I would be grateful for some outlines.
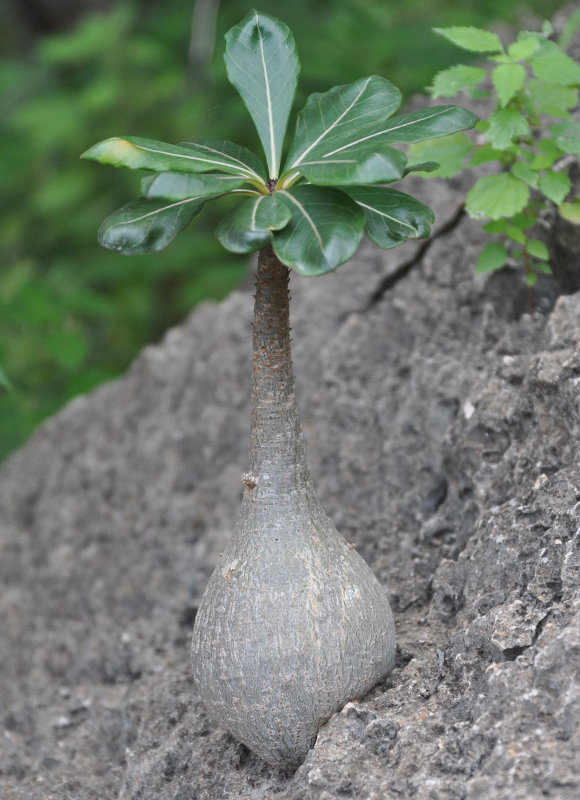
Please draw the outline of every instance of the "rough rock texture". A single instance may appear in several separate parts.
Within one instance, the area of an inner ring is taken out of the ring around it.
[[[314,748],[294,775],[272,770],[210,721],[192,685],[188,648],[196,606],[235,520],[247,456],[251,291],[236,293],[220,305],[205,304],[158,346],[146,348],[125,377],[71,403],[0,469],[0,723],[0,796],[5,800],[265,800],[387,800],[410,797],[419,800],[573,800],[580,790],[580,294],[559,297],[550,313],[526,314],[526,290],[516,272],[508,270],[486,279],[473,277],[473,264],[482,240],[479,226],[456,212],[466,184],[433,182],[413,187],[437,212],[439,237],[385,253],[364,245],[352,263],[323,278],[293,280],[295,366],[309,459],[321,501],[337,526],[356,546],[388,588],[398,631],[398,661],[389,679],[361,703],[349,704],[322,729]],[[547,281],[537,302],[547,313],[557,293]]]

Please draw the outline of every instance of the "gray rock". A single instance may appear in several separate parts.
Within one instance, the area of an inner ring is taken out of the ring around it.
[[[219,305],[204,304],[157,346],[146,348],[125,377],[75,401],[50,421],[0,470],[0,648],[0,705],[4,732],[0,740],[0,796],[5,800],[219,800],[317,800],[362,799],[473,800],[570,800],[580,795],[580,355],[580,295],[561,296],[549,315],[525,313],[525,286],[514,273],[474,278],[472,270],[482,239],[479,226],[457,212],[465,183],[416,182],[412,188],[436,209],[439,234],[429,244],[411,243],[386,254],[364,244],[352,263],[323,278],[293,280],[294,358],[309,459],[320,499],[340,531],[353,542],[389,590],[399,642],[395,671],[362,702],[349,704],[324,726],[305,762],[294,775],[273,770],[210,721],[192,684],[188,645],[197,604],[235,520],[247,457],[251,292],[238,292]]]

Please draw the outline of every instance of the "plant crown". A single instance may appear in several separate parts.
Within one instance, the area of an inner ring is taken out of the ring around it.
[[[580,124],[573,120],[570,113],[578,104],[578,89],[580,85],[580,66],[564,52],[580,20],[580,11],[572,16],[558,42],[550,40],[553,30],[549,22],[544,23],[541,32],[522,31],[506,49],[496,33],[473,27],[452,27],[434,30],[456,45],[473,53],[487,53],[488,69],[471,65],[456,65],[437,73],[429,90],[434,97],[453,97],[463,90],[475,98],[492,96],[496,105],[487,118],[477,123],[477,142],[460,133],[410,146],[410,156],[414,159],[434,159],[441,164],[432,176],[451,177],[467,162],[470,167],[493,161],[502,167],[500,172],[479,178],[467,194],[466,207],[471,217],[490,219],[482,226],[487,234],[502,236],[503,242],[494,241],[485,245],[477,262],[475,273],[490,272],[501,268],[510,256],[524,265],[528,286],[534,286],[540,273],[551,273],[548,250],[542,241],[529,237],[527,231],[535,225],[548,202],[554,203],[562,216],[574,222],[580,222],[580,196],[570,202],[564,202],[572,186],[566,170],[566,155],[580,157]],[[491,86],[492,90],[480,89],[482,84]]]
[[[407,165],[405,154],[391,145],[445,136],[474,126],[478,118],[468,110],[447,104],[393,117],[401,102],[401,93],[393,84],[380,76],[371,76],[310,96],[297,117],[293,139],[283,159],[283,146],[300,68],[293,37],[287,26],[271,16],[252,11],[226,34],[225,59],[228,77],[241,96],[256,127],[266,161],[245,148],[227,141],[204,140],[170,144],[134,136],[116,137],[100,142],[84,153],[82,157],[118,167],[147,170],[153,174],[142,180],[142,196],[106,218],[99,231],[100,244],[124,255],[162,250],[201,210],[206,201],[226,195],[240,197],[240,204],[220,222],[215,233],[226,250],[246,254],[271,243],[281,262],[305,275],[320,275],[332,270],[352,256],[364,233],[381,248],[391,248],[413,237],[428,237],[434,217],[430,208],[407,194],[385,186],[399,180],[412,170],[433,170],[437,164]]]

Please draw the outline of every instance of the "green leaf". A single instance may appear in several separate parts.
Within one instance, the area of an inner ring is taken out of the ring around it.
[[[475,274],[481,274],[491,272],[501,268],[507,262],[507,254],[505,246],[501,243],[489,243],[484,246],[481,252],[474,270]]]
[[[345,191],[351,196],[364,211],[366,220],[365,233],[375,244],[384,249],[395,247],[410,238],[424,238],[430,235],[430,226],[434,221],[433,211],[426,205],[406,194],[391,188],[367,186],[345,187]]]
[[[537,188],[538,182],[538,174],[527,161],[520,160],[516,162],[511,166],[510,170],[513,175],[520,180],[523,181],[533,188]]]
[[[526,284],[531,287],[535,286],[537,282],[538,278],[538,276],[536,272],[531,271],[526,274]]]
[[[485,176],[479,179],[466,196],[466,206],[469,214],[473,217],[488,217],[494,219],[509,217],[523,209],[527,204],[529,197],[529,189],[526,184],[516,178],[509,173],[501,173],[495,175]]]
[[[410,165],[407,164],[404,171],[404,177],[409,174],[414,172],[427,173],[432,173],[439,169],[440,165],[438,162],[430,161],[426,161],[424,162],[414,163]]]
[[[478,147],[469,162],[469,166],[477,166],[486,163],[497,161],[501,158],[503,154],[502,151],[494,149],[491,145],[487,144]]]
[[[554,137],[557,145],[566,153],[580,157],[580,123],[568,121],[548,126]]]
[[[514,241],[522,246],[526,244],[526,237],[522,230],[518,227],[514,225],[508,225],[506,231],[507,236],[513,241]]]
[[[576,85],[580,84],[580,65],[556,47],[546,52],[541,52],[530,60],[530,64],[536,77],[548,83],[556,84],[565,86]]]
[[[216,236],[224,247],[231,252],[242,253],[248,253],[266,245],[272,241],[272,231],[282,229],[290,221],[292,214],[285,204],[274,195],[260,195],[259,197],[244,199],[235,210],[222,219],[216,230]]]
[[[541,240],[532,240],[527,241],[527,250],[529,254],[538,259],[544,261],[549,259],[549,254],[546,246]]]
[[[560,49],[564,51],[568,49],[568,47],[572,40],[580,25],[580,9],[578,9],[572,13],[565,22],[564,29],[558,40],[558,45]]]
[[[491,114],[488,119],[490,123],[489,129],[486,132],[486,139],[491,143],[494,148],[502,150],[508,148],[512,142],[516,137],[523,136],[529,133],[529,127],[528,122],[524,116],[516,110],[511,108],[505,108]]]
[[[358,142],[376,131],[378,127],[390,117],[399,106],[401,101],[401,92],[386,79],[376,76],[370,76],[346,85],[335,87],[327,92],[314,94],[309,97],[304,107],[298,114],[295,136],[288,156],[284,173],[301,168],[304,162],[332,156],[335,152]]]
[[[518,64],[512,64],[508,63],[495,68],[492,74],[492,81],[501,104],[504,108],[508,103],[521,88],[524,84],[526,76],[526,72],[524,67]]]
[[[580,224],[580,199],[576,199],[575,201],[561,203],[558,209],[561,216],[568,221],[575,224]]]
[[[497,34],[471,26],[455,26],[444,28],[433,28],[434,32],[443,36],[457,46],[472,52],[499,52],[503,51],[503,46]]]
[[[561,203],[569,192],[571,188],[571,181],[567,174],[563,172],[547,172],[539,178],[539,188],[545,196],[557,205]]]
[[[549,264],[544,262],[539,262],[534,264],[534,267],[537,272],[541,272],[545,274],[551,275],[552,274],[552,270]]]
[[[133,169],[145,169],[157,172],[169,172],[196,173],[217,170],[244,176],[251,179],[263,181],[261,174],[263,170],[257,157],[235,144],[227,142],[187,142],[180,145],[172,145],[157,141],[138,137],[113,137],[97,144],[84,153],[80,157],[119,167],[127,167]],[[245,150],[251,157],[252,166],[248,165],[241,156]],[[237,153],[236,157],[230,153]]]
[[[335,155],[321,158],[308,158],[300,164],[300,170],[310,182],[317,184],[328,185],[385,183],[399,180],[404,174],[406,159],[404,152],[385,146],[382,150],[372,143],[364,143],[355,147],[351,147]]]
[[[350,145],[334,152],[342,152],[358,143],[367,142],[373,142],[380,146],[402,143],[413,143],[432,138],[442,137],[463,130],[474,127],[477,121],[477,117],[467,110],[456,106],[437,106],[392,118],[382,125],[380,129],[355,141]]]
[[[285,228],[275,234],[273,245],[275,253],[286,266],[296,269],[302,275],[312,276],[327,273],[349,259],[354,253],[363,235],[364,214],[361,208],[345,193],[336,189],[311,185],[298,185],[275,193],[283,201],[293,215]]]
[[[170,203],[166,200],[141,198],[126,205],[106,218],[100,227],[98,236],[100,244],[106,248],[125,255],[161,251],[200,211],[205,201],[196,199],[188,199]]]
[[[432,173],[432,177],[450,177],[456,174],[464,165],[466,158],[473,149],[474,145],[464,133],[457,133],[433,140],[429,140],[412,144],[409,149],[409,158],[432,160],[439,164],[439,168]]]
[[[538,219],[537,215],[534,213],[530,213],[527,211],[523,213],[517,213],[511,216],[510,223],[514,226],[516,226],[522,230],[525,230],[533,226],[537,223]],[[493,222],[488,224],[494,224]]]
[[[509,45],[507,50],[510,57],[517,61],[522,60],[527,60],[535,53],[538,48],[538,40],[534,37],[520,39]]]
[[[244,186],[245,180],[237,176],[214,174],[195,174],[191,175],[169,172],[156,175],[146,190],[146,198],[164,198],[170,200],[176,200],[210,198],[222,195]]]
[[[482,229],[487,233],[491,235],[506,234],[508,230],[509,226],[509,222],[504,219],[500,219],[491,221],[482,225]]]
[[[462,89],[471,88],[483,81],[486,76],[485,70],[477,67],[462,65],[456,65],[438,72],[433,81],[430,91],[434,98],[442,96],[453,96]]]
[[[532,102],[534,103],[537,112],[557,118],[567,119],[570,117],[569,110],[575,107],[578,102],[578,89],[559,85],[538,80],[530,80],[527,84],[526,89]]]
[[[228,78],[240,94],[254,122],[264,149],[268,166],[268,177],[278,178],[282,147],[288,119],[294,96],[300,67],[292,33],[286,25],[269,15],[252,11],[226,34],[226,45],[225,60]]]

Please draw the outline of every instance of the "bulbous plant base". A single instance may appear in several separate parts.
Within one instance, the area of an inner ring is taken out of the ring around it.
[[[207,586],[195,621],[192,650],[194,674],[201,696],[212,716],[234,735],[273,766],[295,769],[306,756],[322,723],[350,700],[361,698],[392,669],[395,653],[395,635],[392,615],[385,592],[366,563],[337,532],[316,499],[309,474],[295,395],[290,349],[288,271],[268,246],[259,253],[256,289],[253,338],[250,455],[250,472],[245,478],[246,487],[235,532]]]
[[[246,490],[236,531],[208,584],[195,621],[192,652],[195,678],[203,701],[213,718],[271,765],[293,770],[303,761],[321,725],[348,701],[361,698],[394,667],[395,634],[392,614],[385,591],[361,556],[339,535],[309,488],[278,499],[275,504],[265,486]]]

